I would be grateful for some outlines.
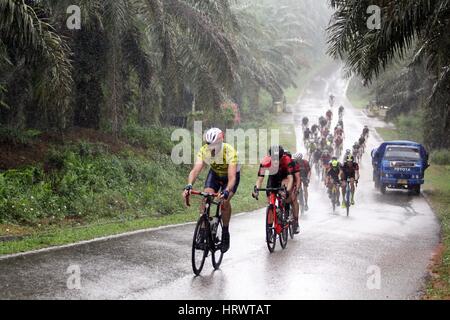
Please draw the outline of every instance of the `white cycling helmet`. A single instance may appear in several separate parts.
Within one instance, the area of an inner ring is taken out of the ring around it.
[[[205,135],[205,140],[208,145],[212,144],[216,144],[223,141],[223,131],[218,128],[212,128],[208,130]]]
[[[303,158],[303,154],[298,152],[299,153],[295,153],[293,157],[295,160],[302,160]]]

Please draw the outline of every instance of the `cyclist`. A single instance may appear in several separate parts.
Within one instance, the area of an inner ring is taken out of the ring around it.
[[[342,136],[344,135],[344,131],[342,127],[338,125],[337,127],[336,125],[334,132],[336,136]]]
[[[359,149],[360,147],[358,143],[356,141],[354,145],[353,146],[352,155],[354,158],[358,158],[357,157],[359,153]]]
[[[339,114],[339,119],[342,120],[344,113],[344,107],[342,105],[339,107],[338,116]]]
[[[309,121],[308,117],[304,117],[302,120],[302,125],[305,129],[308,125],[309,123]]]
[[[319,122],[319,123],[322,128],[327,126],[327,121],[325,117],[321,116],[320,115]]]
[[[364,136],[365,135],[361,135],[358,141],[359,144],[361,148],[359,149],[361,149],[360,151],[361,157],[362,155],[364,152],[364,151],[366,140]]]
[[[344,125],[342,120],[339,120],[337,124],[339,126],[343,129],[344,129]]]
[[[343,157],[343,161],[345,161],[346,158],[350,155],[351,155],[352,151],[350,149],[346,149],[346,151]]]
[[[311,176],[311,168],[309,163],[307,160],[303,159],[303,154],[301,153],[296,153],[293,160],[294,160],[296,164],[296,168],[300,173],[301,181],[303,184],[303,189],[305,204],[305,210],[308,211],[308,189],[309,183]]]
[[[333,113],[331,109],[329,109],[326,113],[326,118],[329,124],[330,123],[331,123],[333,115]]]
[[[329,198],[331,198],[332,193],[332,189],[334,185],[341,185],[340,179],[339,178],[341,174],[341,166],[339,162],[336,157],[333,157],[330,163],[330,168],[327,173],[326,184],[328,191]],[[339,204],[340,203],[339,198],[340,197],[339,193],[339,189],[338,187],[337,198],[337,204]]]
[[[200,149],[197,155],[197,159],[192,170],[189,175],[188,179],[188,183],[185,188],[183,195],[185,199],[189,196],[193,186],[206,163],[210,165],[210,170],[207,176],[204,187],[204,192],[209,193],[216,193],[221,191],[220,197],[224,199],[222,210],[223,227],[222,230],[222,244],[221,251],[224,252],[228,251],[230,244],[229,224],[232,210],[230,201],[236,192],[240,181],[240,167],[238,163],[238,156],[236,150],[230,145],[224,142],[224,134],[219,128],[210,128],[205,135],[205,140],[206,144]]]
[[[316,150],[317,148],[317,146],[315,142],[311,142],[309,145],[309,147],[307,151],[309,156],[310,162],[312,157],[312,156]]]
[[[333,135],[332,134],[328,134],[327,139],[327,141],[330,145],[333,141]]]
[[[330,94],[329,97],[329,101],[330,107],[333,107],[334,105],[335,100],[335,96],[332,94]]]
[[[343,140],[343,136],[341,135],[336,135],[335,139],[334,137],[334,142],[335,148],[336,150],[340,150],[340,152],[342,152]]]
[[[329,132],[330,132],[328,127],[323,127],[321,132],[322,136],[322,137],[326,138],[328,136]]]
[[[320,148],[316,148],[316,149],[312,155],[313,163],[315,166],[318,165],[322,155],[322,152]]]
[[[332,158],[329,151],[326,149],[325,149],[322,154],[320,159],[322,167],[323,167],[323,177],[325,177],[327,172],[329,168],[329,164]]]
[[[322,138],[320,141],[319,147],[323,150],[327,148],[327,142],[326,138]]]
[[[363,130],[363,136],[367,139],[369,135],[369,129],[367,125],[366,124]]]
[[[346,208],[345,198],[346,186],[346,182],[348,178],[350,178],[351,192],[351,204],[354,205],[355,203],[354,199],[355,191],[355,182],[358,183],[359,177],[359,165],[354,161],[354,157],[350,154],[346,159],[345,163],[341,167],[342,194],[343,197],[342,208]]]
[[[309,140],[311,136],[311,132],[312,133],[309,127],[307,127],[304,131],[304,138],[305,146],[306,144]]]
[[[291,157],[285,153],[284,148],[278,144],[269,148],[269,155],[262,159],[258,173],[258,177],[256,181],[254,189],[252,193],[252,197],[256,198],[260,192],[256,190],[261,188],[265,176],[265,172],[269,171],[269,177],[267,183],[267,188],[278,188],[285,186],[287,190],[287,194],[283,195],[286,199],[286,204],[293,204],[295,197],[294,190],[295,192],[294,175],[299,173],[295,173],[295,164]],[[271,224],[273,222],[269,220],[267,223]]]
[[[311,131],[313,135],[316,135],[317,134],[319,130],[319,126],[317,124],[313,124],[311,127]]]

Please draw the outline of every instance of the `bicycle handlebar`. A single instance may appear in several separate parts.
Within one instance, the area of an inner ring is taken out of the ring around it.
[[[277,193],[281,191],[287,192],[287,188],[285,187],[281,187],[283,188],[255,188],[254,191],[259,193],[261,191],[273,192],[277,192]],[[259,197],[257,196],[254,198],[257,200],[259,200]]]
[[[260,188],[258,189],[257,187],[256,191],[266,191],[273,192],[284,191],[288,188],[284,187],[282,188]]]
[[[217,197],[221,194],[219,193],[209,193],[193,190],[191,190],[190,194],[203,196],[204,197]]]
[[[189,197],[191,195],[199,195],[205,198],[211,197],[215,198],[220,196],[220,193],[209,193],[193,190],[191,190],[189,195],[185,198],[185,202],[188,207],[190,206]],[[215,202],[213,201],[214,204],[219,205],[220,205],[221,201],[217,202]]]

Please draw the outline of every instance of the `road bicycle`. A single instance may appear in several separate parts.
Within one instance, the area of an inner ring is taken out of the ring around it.
[[[332,204],[333,212],[334,213],[336,209],[336,205],[337,206],[340,204],[339,199],[340,187],[340,183],[335,181],[333,181],[333,183],[330,194],[330,199]]]
[[[205,201],[202,215],[199,218],[195,228],[192,246],[192,266],[194,274],[198,276],[201,272],[209,252],[211,252],[212,264],[215,270],[219,269],[222,262],[224,253],[221,252],[222,234],[222,216],[221,212],[222,208],[223,200],[214,200],[221,194],[217,193],[206,193],[192,190],[190,195],[198,195],[203,197]],[[212,206],[216,206],[215,215],[211,217],[210,212]]]
[[[352,193],[351,189],[350,178],[347,178],[345,188],[345,196],[344,200],[346,208],[346,212],[348,218],[349,214],[351,203],[351,199]],[[355,180],[355,189],[357,185],[358,184],[357,180]],[[355,191],[356,193],[356,190]]]
[[[320,160],[319,160],[315,162],[314,165],[317,176],[319,183],[321,180],[321,175],[322,171],[320,163]]]
[[[276,245],[277,237],[283,250],[286,248],[288,240],[289,226],[289,210],[286,210],[286,206],[285,201],[282,196],[282,193],[286,194],[286,187],[281,188],[261,188],[259,189],[255,188],[255,192],[269,192],[269,203],[266,210],[266,241],[269,252],[274,252]],[[258,197],[256,197],[257,201]]]

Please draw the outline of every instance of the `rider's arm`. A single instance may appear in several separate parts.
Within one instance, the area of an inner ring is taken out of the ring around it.
[[[204,162],[200,159],[197,159],[196,163],[195,163],[193,168],[190,173],[188,179],[188,185],[193,185],[202,170],[204,166]]]
[[[260,177],[262,176],[258,176],[258,177],[255,184],[258,189],[260,189],[264,180],[264,176]]]
[[[287,192],[291,192],[293,188],[294,181],[294,177],[293,174],[289,174],[287,178],[288,179]]]
[[[296,172],[295,175],[295,183],[296,181],[295,185],[298,191],[300,189],[301,185],[301,177],[300,172]]]
[[[228,184],[226,188],[226,190],[230,191],[233,190],[234,187],[236,182],[237,166],[236,164],[233,164],[228,166]]]

